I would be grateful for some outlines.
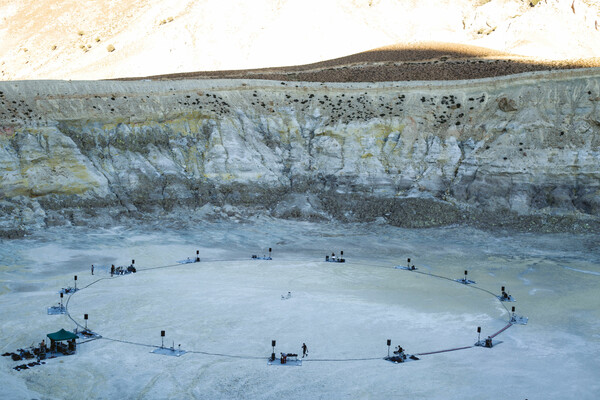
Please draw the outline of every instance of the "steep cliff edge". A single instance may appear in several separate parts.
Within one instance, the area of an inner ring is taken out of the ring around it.
[[[500,78],[449,82],[309,83],[245,80],[117,81],[26,81],[0,82],[0,226],[6,236],[53,224],[110,224],[122,218],[153,218],[164,213],[186,221],[219,212],[240,214],[267,213],[282,217],[320,219],[369,220],[381,216],[394,225],[429,226],[465,221],[483,224],[520,224],[533,229],[598,229],[600,212],[600,72],[598,68],[568,71],[540,72]]]

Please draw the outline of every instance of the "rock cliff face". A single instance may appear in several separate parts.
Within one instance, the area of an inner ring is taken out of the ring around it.
[[[167,213],[187,220],[211,215],[267,213],[281,217],[320,219],[368,220],[378,217],[402,226],[429,226],[466,221],[493,224],[541,222],[569,226],[574,222],[590,229],[598,225],[600,207],[600,71],[595,69],[547,73],[535,73],[490,80],[437,82],[339,84],[256,81],[28,81],[0,82],[0,224],[6,236],[51,224],[109,224],[121,218],[150,218]]]

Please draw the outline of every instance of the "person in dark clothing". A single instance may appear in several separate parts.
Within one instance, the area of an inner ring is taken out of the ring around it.
[[[307,347],[305,343],[303,343],[302,348],[303,353],[302,358],[305,358],[303,357],[307,356],[307,352],[308,353]]]
[[[112,265],[111,266],[111,277],[113,276],[115,272],[115,268],[114,264]]]
[[[92,263],[91,268],[91,275],[94,275],[94,266]]]
[[[392,360],[399,362],[403,362],[405,361],[407,357],[405,353],[404,354],[404,349],[399,345],[395,351],[394,352],[397,356]]]

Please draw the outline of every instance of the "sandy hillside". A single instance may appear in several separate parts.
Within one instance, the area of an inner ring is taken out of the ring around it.
[[[550,60],[573,60],[600,56],[600,0],[544,0],[540,1],[510,0],[438,0],[435,7],[421,0],[278,0],[266,0],[221,2],[213,0],[131,0],[118,2],[106,0],[90,2],[36,0],[13,1],[1,0],[0,5],[0,79],[95,79],[172,74],[194,71],[234,70],[309,64],[354,54],[392,44],[410,47],[422,42],[449,42],[492,49],[499,52]]]

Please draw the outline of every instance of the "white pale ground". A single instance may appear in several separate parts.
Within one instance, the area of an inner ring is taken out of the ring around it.
[[[45,364],[19,373],[11,368],[19,363],[0,356],[0,399],[61,398],[199,398],[315,398],[510,399],[597,399],[600,392],[600,297],[599,237],[591,235],[497,235],[466,228],[407,230],[376,224],[320,224],[261,219],[250,222],[207,223],[191,230],[165,229],[132,230],[123,228],[99,231],[80,228],[57,228],[34,237],[0,243],[0,349],[2,353],[40,342],[46,334],[62,328],[73,329],[75,324],[65,316],[46,316],[46,308],[58,301],[57,289],[70,284],[77,273],[79,287],[109,276],[105,271],[88,272],[90,264],[126,264],[134,257],[140,273],[101,281],[75,294],[68,305],[72,316],[83,324],[83,313],[89,313],[89,327],[108,338],[160,345],[160,330],[166,330],[166,343],[188,350],[265,358],[259,359],[188,353],[179,358],[150,354],[151,348],[102,339],[80,345],[76,356],[50,360]],[[480,287],[497,292],[503,284],[517,300],[517,313],[531,318],[528,326],[513,326],[497,337],[504,342],[492,349],[477,348],[422,357],[420,361],[397,365],[381,360],[315,361],[321,359],[379,358],[387,355],[386,338],[414,354],[474,344],[477,325],[488,335],[505,326],[508,316],[501,304],[488,294],[459,284],[392,268],[411,256],[422,271],[460,278],[465,268]],[[301,367],[266,366],[272,338],[277,340],[277,352],[299,352],[303,341],[309,346],[309,357]],[[144,270],[193,255],[199,248],[203,262],[170,268]],[[332,264],[321,261],[327,252],[344,250],[348,264]],[[274,261],[250,261],[250,254],[265,254],[268,247],[274,247]],[[280,300],[289,290],[293,296],[288,300]]]

